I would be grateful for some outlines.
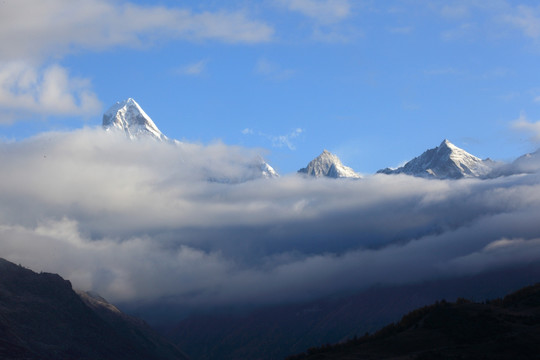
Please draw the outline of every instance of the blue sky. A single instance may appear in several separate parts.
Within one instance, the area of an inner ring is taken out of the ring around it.
[[[399,165],[446,139],[480,157],[507,161],[537,148],[540,113],[540,6],[531,1],[382,1],[312,0],[208,1],[6,0],[0,6],[0,136],[7,141],[18,140],[49,130],[68,130],[101,125],[101,114],[115,102],[133,96],[168,137],[207,145],[216,141],[258,149],[280,173],[291,173],[302,167],[325,148],[339,155],[345,164],[362,173],[372,173],[381,168]]]

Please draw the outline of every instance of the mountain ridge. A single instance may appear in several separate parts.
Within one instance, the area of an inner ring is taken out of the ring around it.
[[[89,306],[72,288],[71,283],[56,274],[46,273],[38,273],[0,258],[0,358],[5,359],[35,360],[92,359],[117,360],[126,359],[184,360],[188,359],[175,346],[158,335],[141,320],[136,319],[122,313],[111,305],[105,306],[106,300],[95,298],[96,303],[102,304],[101,310],[97,312],[97,306]]]
[[[111,106],[103,115],[102,125],[105,130],[113,130],[122,131],[131,139],[135,139],[144,136],[149,136],[159,141],[170,141],[159,129],[153,121],[133,98],[129,98],[123,101],[120,101]]]
[[[307,167],[299,169],[298,173],[317,178],[321,177],[338,178],[361,178],[360,174],[356,173],[353,169],[342,164],[341,160],[334,154],[330,153],[328,150],[324,149],[320,155],[308,163]]]
[[[500,298],[483,302],[474,302],[460,297],[454,302],[438,301],[434,304],[425,306],[412,311],[403,316],[400,321],[387,325],[371,335],[367,333],[362,337],[358,337],[336,344],[310,348],[304,353],[287,357],[286,360],[347,359],[443,359],[538,359],[538,342],[540,338],[540,284],[528,286]]]
[[[131,140],[136,140],[145,138],[149,138],[159,142],[170,143],[178,146],[181,142],[175,139],[171,139],[161,132],[155,123],[132,97],[125,100],[117,102],[113,105],[103,114],[102,127],[106,131],[115,131],[122,132]],[[275,169],[271,166],[259,155],[246,166],[252,171],[254,178],[276,178],[280,176]],[[234,179],[223,177],[210,176],[209,180],[213,182],[228,183],[244,182],[253,179]]]
[[[474,178],[484,179],[532,172],[540,170],[538,151],[521,156],[511,163],[501,163],[486,159],[481,159],[456,146],[445,138],[438,146],[427,150],[398,168],[386,168],[378,170],[375,174],[402,174],[431,179],[451,179]],[[154,122],[132,97],[112,105],[103,115],[102,127],[107,131],[116,131],[123,132],[130,139],[151,138],[157,141],[178,144],[182,144],[177,140],[171,139],[161,132]],[[325,149],[321,154],[309,162],[307,166],[298,170],[297,173],[316,178],[347,178],[359,179],[363,177],[351,168],[342,164],[341,160],[334,154]],[[276,170],[261,158],[253,161],[247,165],[254,173],[254,178],[275,178],[280,177]],[[230,179],[217,176],[210,176],[210,182],[233,183],[247,181],[253,178]]]
[[[427,150],[420,155],[409,161],[404,165],[396,169],[387,168],[377,171],[377,173],[388,174],[405,174],[419,177],[445,179],[457,179],[471,177],[481,178],[487,176],[492,170],[494,166],[494,162],[489,159],[483,160],[475,156],[456,146],[446,139],[444,139],[439,146]]]

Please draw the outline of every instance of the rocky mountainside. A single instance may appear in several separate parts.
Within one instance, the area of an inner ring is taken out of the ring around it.
[[[343,165],[339,158],[335,155],[324,149],[323,153],[314,159],[304,168],[298,170],[298,173],[305,174],[309,176],[316,177],[345,178],[361,178],[361,176],[349,167]]]
[[[81,297],[74,292],[69,281],[62,279],[59,275],[47,273],[39,274],[0,258],[0,358],[5,359],[45,360],[82,359],[187,359],[178,348],[159,336],[142,321],[123,314],[103,299],[85,294]]]
[[[495,163],[489,159],[483,160],[454,145],[446,139],[439,146],[428,150],[419,156],[408,162],[403,166],[396,169],[385,168],[376,173],[393,174],[406,174],[420,177],[446,179],[458,179],[466,177],[484,177],[488,175],[494,167]]]
[[[168,141],[168,139],[158,128],[152,120],[144,111],[134,99],[128,98],[128,99],[117,103],[112,106],[104,113],[102,126],[106,130],[112,130],[123,131],[129,138],[134,139],[147,136],[155,139],[159,141]]]
[[[364,335],[339,344],[311,348],[305,353],[288,357],[287,360],[346,359],[491,359],[538,359],[540,339],[540,284],[526,287],[503,298],[479,303],[466,300],[462,298],[453,303],[442,301],[415,310],[402,317],[401,321],[388,325],[372,335]]]

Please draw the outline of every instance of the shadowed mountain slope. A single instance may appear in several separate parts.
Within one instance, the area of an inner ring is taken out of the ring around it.
[[[89,306],[90,300],[83,301],[73,290],[69,281],[62,279],[59,275],[47,273],[38,274],[21,266],[16,265],[4,259],[0,259],[0,359],[7,359],[181,359],[187,358],[174,346],[162,339],[143,322],[123,314],[102,299]]]
[[[406,313],[441,299],[454,300],[460,297],[470,298],[479,301],[503,296],[524,286],[535,283],[540,277],[540,265],[531,264],[526,266],[487,273],[450,279],[443,279],[424,283],[371,288],[359,293],[316,300],[306,303],[288,304],[264,307],[259,309],[242,313],[224,310],[219,313],[208,313],[190,316],[171,326],[162,328],[163,332],[194,360],[228,359],[282,359],[288,355],[302,352],[306,349],[328,343],[337,343],[367,332],[371,333],[392,322],[397,322]]]
[[[352,359],[503,359],[538,359],[540,346],[540,284],[522,289],[503,298],[483,303],[476,303],[460,298],[454,304],[443,301],[417,309],[407,314],[397,323],[392,323],[372,335],[367,335],[338,344],[309,349],[306,353],[288,357],[287,360]]]

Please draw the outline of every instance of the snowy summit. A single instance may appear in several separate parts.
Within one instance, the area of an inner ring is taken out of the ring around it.
[[[396,169],[385,168],[376,173],[393,174],[405,174],[422,177],[446,179],[457,179],[467,177],[483,177],[489,174],[493,167],[494,162],[488,159],[483,160],[454,145],[449,141],[445,139],[438,147],[427,150],[421,155],[408,162],[403,166]]]
[[[343,165],[339,158],[335,155],[324,149],[323,153],[309,163],[306,168],[302,168],[297,172],[315,177],[324,177],[322,176],[333,178],[361,178],[361,176],[349,167]]]
[[[115,104],[106,111],[103,116],[103,128],[107,131],[119,131],[124,133],[129,139],[133,140],[145,138],[178,146],[182,146],[181,142],[177,140],[171,140],[161,132],[153,121],[144,111],[134,99],[130,98]],[[237,173],[233,173],[224,174],[219,171],[214,171],[210,170],[207,179],[210,181],[224,183],[237,183],[262,178],[276,178],[280,176],[262,157],[258,156],[252,159],[244,159],[243,167],[240,166]]]
[[[103,116],[103,127],[106,131],[111,129],[124,131],[129,138],[132,139],[140,138],[142,136],[150,136],[160,141],[168,141],[168,138],[160,131],[152,120],[144,111],[134,99],[130,98],[121,102],[118,102],[108,109]]]

